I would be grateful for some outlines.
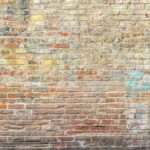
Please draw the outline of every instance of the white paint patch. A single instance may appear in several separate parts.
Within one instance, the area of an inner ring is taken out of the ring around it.
[[[148,103],[144,102],[140,102],[142,103],[129,103],[127,107],[128,109],[126,110],[127,118],[127,127],[130,131],[131,132],[137,134],[135,133],[140,133],[144,130],[148,129],[149,125],[148,127],[149,124],[148,119],[149,118],[148,113],[149,107]]]
[[[37,4],[41,3],[40,2],[40,0],[34,0],[33,2]]]
[[[150,53],[150,47],[146,47],[148,48],[145,48],[145,52],[148,53]]]

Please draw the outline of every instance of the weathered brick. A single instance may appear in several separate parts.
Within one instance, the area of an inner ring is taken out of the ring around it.
[[[149,134],[150,124],[150,105],[149,101],[150,93],[150,72],[149,15],[150,1],[148,0],[77,0],[0,0],[0,106],[0,149],[4,150],[7,149],[65,150],[150,150]]]

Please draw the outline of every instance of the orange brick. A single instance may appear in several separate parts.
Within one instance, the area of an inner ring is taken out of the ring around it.
[[[11,43],[7,44],[2,45],[6,48],[18,48],[19,46],[19,45],[14,43]]]
[[[54,44],[53,47],[56,48],[68,48],[69,47],[68,43],[56,43],[58,44]]]
[[[63,36],[68,36],[70,34],[67,32],[61,32],[59,33]]]
[[[125,93],[113,92],[110,92],[106,93],[106,96],[109,97],[124,97],[125,95]]]
[[[0,109],[6,109],[6,105],[1,103],[0,104]]]
[[[140,96],[143,97],[150,97],[150,93],[140,93]]]
[[[11,88],[0,88],[0,92],[11,92],[15,90]]]

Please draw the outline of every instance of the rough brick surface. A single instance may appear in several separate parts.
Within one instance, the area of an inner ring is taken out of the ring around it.
[[[0,150],[85,150],[150,150],[150,0],[0,0]]]

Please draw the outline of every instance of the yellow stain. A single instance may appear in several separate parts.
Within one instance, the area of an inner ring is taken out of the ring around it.
[[[25,49],[15,48],[10,49],[12,48],[4,48],[0,50],[0,51],[2,54],[13,53],[24,53],[26,50]]]
[[[57,65],[58,63],[58,61],[54,59],[52,60],[45,60],[44,63],[46,65]]]
[[[4,64],[11,65],[22,65],[27,63],[27,61],[20,59],[5,59]]]
[[[8,4],[14,3],[17,1],[15,0],[0,0],[0,5],[3,4],[7,4],[10,3]]]
[[[44,15],[32,15],[30,18],[30,24],[33,25],[37,22],[40,22],[44,20]]]
[[[4,54],[3,53],[2,58],[7,59],[16,59],[17,57],[17,55],[15,54]]]
[[[18,65],[27,64],[27,60],[25,60],[23,56],[23,59],[20,54],[20,53],[24,53],[25,51],[25,49],[16,48],[10,49],[12,48],[5,48],[1,50],[1,54],[2,53],[0,56],[3,60],[3,64],[10,65]]]

